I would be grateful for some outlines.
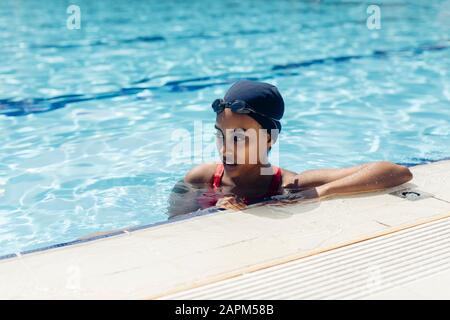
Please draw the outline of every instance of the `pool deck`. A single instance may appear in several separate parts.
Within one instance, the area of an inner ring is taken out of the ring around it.
[[[0,261],[0,299],[154,299],[239,298],[330,299],[350,298],[371,299],[450,299],[450,161],[440,161],[434,163],[412,167],[414,178],[411,182],[386,191],[278,206],[259,206],[239,212],[226,211],[174,222],[90,242],[30,254]],[[389,193],[410,190],[422,195],[418,198],[406,199]]]

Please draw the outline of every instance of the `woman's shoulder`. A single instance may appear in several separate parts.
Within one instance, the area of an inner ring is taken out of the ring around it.
[[[217,167],[217,163],[203,163],[192,168],[185,176],[184,180],[186,183],[195,184],[205,184],[211,182],[213,176],[215,172]]]

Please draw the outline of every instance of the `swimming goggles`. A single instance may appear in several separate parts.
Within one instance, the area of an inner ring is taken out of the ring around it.
[[[230,108],[232,112],[243,114],[255,113],[267,118],[273,121],[278,121],[277,119],[273,118],[262,113],[260,113],[256,111],[252,108],[244,101],[240,100],[236,100],[232,102],[227,102],[222,99],[217,99],[212,103],[212,107],[214,111],[218,114],[219,114],[224,111],[225,108]]]

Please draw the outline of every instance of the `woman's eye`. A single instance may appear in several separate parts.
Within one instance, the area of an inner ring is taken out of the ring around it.
[[[234,141],[237,142],[241,141],[245,141],[246,136],[241,134],[235,134],[234,137]]]

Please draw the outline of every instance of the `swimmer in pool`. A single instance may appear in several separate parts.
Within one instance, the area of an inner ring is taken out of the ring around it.
[[[271,199],[281,199],[286,196],[294,195],[299,199],[323,198],[335,195],[376,191],[402,184],[413,178],[409,168],[386,161],[374,162],[346,168],[309,170],[299,173],[277,167],[270,164],[267,157],[281,130],[281,121],[284,111],[284,101],[277,88],[269,83],[243,80],[233,84],[222,99],[213,101],[212,108],[216,115],[215,125],[218,149],[222,159],[222,163],[205,163],[192,168],[180,183],[175,186],[169,201],[169,217],[213,206],[226,209],[242,210],[250,204]]]

